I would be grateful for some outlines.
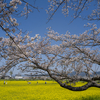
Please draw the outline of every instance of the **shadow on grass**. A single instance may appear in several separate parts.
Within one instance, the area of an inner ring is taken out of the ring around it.
[[[83,97],[79,99],[74,99],[77,100],[100,100],[100,97],[96,96],[86,96],[88,97]]]

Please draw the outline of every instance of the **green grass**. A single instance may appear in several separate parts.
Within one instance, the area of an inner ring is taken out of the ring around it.
[[[81,91],[71,91],[67,89],[60,87],[56,82],[52,81],[47,81],[46,80],[47,84],[45,84],[45,81],[40,81],[39,80],[37,85],[37,80],[35,81],[31,81],[30,80],[31,84],[28,84],[27,81],[7,81],[7,84],[4,85],[3,82],[5,81],[1,80],[3,81],[0,81],[0,100],[100,100],[99,96],[100,94],[100,88],[96,88],[94,87],[87,89],[89,90]],[[84,83],[78,82],[77,86],[81,86],[82,85],[86,83]]]

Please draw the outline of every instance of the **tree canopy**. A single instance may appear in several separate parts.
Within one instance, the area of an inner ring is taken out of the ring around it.
[[[13,19],[13,14],[20,15],[24,15],[27,17],[30,12],[34,9],[38,10],[39,11],[38,7],[36,7],[23,0],[11,0],[10,2],[4,1],[6,0],[1,0],[0,3],[0,26],[2,30],[6,32],[6,35],[10,38],[0,38],[0,60],[5,59],[5,63],[4,65],[0,67],[0,71],[3,77],[11,68],[15,66],[19,66],[18,68],[23,72],[29,72],[33,75],[40,74],[47,74],[59,84],[63,87],[70,90],[75,91],[82,91],[87,89],[90,87],[99,87],[100,89],[100,84],[97,83],[97,80],[100,80],[100,75],[97,74],[97,71],[99,71],[100,63],[100,28],[98,28],[96,24],[91,24],[87,23],[85,26],[91,28],[79,35],[74,34],[70,36],[70,32],[66,32],[66,34],[60,34],[58,33],[51,29],[53,28],[48,28],[48,32],[45,37],[40,37],[37,33],[34,37],[30,37],[29,34],[22,36],[22,31],[16,26],[20,25],[16,22],[18,21],[14,18]],[[49,22],[53,16],[61,6],[62,8],[62,14],[63,12],[66,17],[68,15],[71,10],[73,13],[73,18],[72,22],[77,18],[79,17],[83,19],[90,20],[99,20],[100,18],[100,0],[48,0],[48,1],[50,4],[48,9],[47,12],[49,14],[48,21]],[[90,5],[94,5],[94,1],[97,8],[93,10],[92,14],[89,15],[85,17],[81,15],[82,11],[87,10],[89,9]],[[73,85],[68,85],[67,82],[76,84],[75,83],[78,81],[82,81],[87,82],[87,84],[83,86],[79,87],[73,87]],[[26,11],[22,11],[19,7],[23,2],[25,4],[24,9]],[[15,30],[19,30],[19,34],[14,34]],[[56,44],[51,45],[54,40]],[[12,35],[8,32],[13,32],[13,34]],[[81,73],[84,73],[84,76],[81,75]]]

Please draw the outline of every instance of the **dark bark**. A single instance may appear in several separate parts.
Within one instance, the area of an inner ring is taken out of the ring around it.
[[[93,82],[89,82],[85,85],[80,87],[74,87],[67,85],[64,83],[60,84],[61,87],[74,91],[82,91],[86,90],[91,87],[96,87],[100,88],[100,84],[98,84]]]
[[[83,78],[80,78],[80,80],[86,80],[87,82],[88,83],[84,85],[79,87],[73,87],[70,85],[65,84],[67,83],[62,83],[59,79],[51,74],[49,70],[47,71],[49,75],[52,79],[53,79],[62,87],[72,91],[82,91],[86,90],[91,87],[96,87],[100,88],[100,84],[96,83],[96,82],[91,80],[90,82],[88,79],[87,80]],[[100,77],[96,78],[99,79]],[[94,79],[96,79],[95,77]],[[92,77],[92,79],[93,79],[93,78]]]

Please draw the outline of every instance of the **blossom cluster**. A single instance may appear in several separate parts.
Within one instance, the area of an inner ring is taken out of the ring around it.
[[[19,29],[18,28],[19,23],[17,21],[16,17],[12,15],[23,16],[25,15],[26,17],[28,13],[29,14],[32,10],[30,8],[28,3],[24,1],[18,0],[11,0],[8,2],[9,1],[6,2],[2,0],[1,2],[0,0],[0,27],[1,27],[3,31],[7,32],[11,32],[15,33],[15,31]],[[22,3],[26,5],[24,7],[21,11],[20,6],[21,5],[22,5]],[[27,8],[28,6],[28,9]]]
[[[71,13],[68,11],[72,10],[73,14],[72,17],[76,19],[77,17],[82,18],[86,17],[85,18],[85,19],[90,20],[100,20],[100,1],[98,0],[95,2],[93,1],[95,0],[48,0],[48,1],[50,4],[48,10],[46,10],[47,14],[49,15],[48,20],[51,20],[52,18],[52,17],[59,8],[62,7],[62,12],[65,16],[66,17]],[[93,8],[94,4],[93,6],[94,2],[97,7],[97,9],[92,9],[92,13],[87,16],[82,16],[82,14],[80,14],[84,11],[87,11],[91,5]]]

